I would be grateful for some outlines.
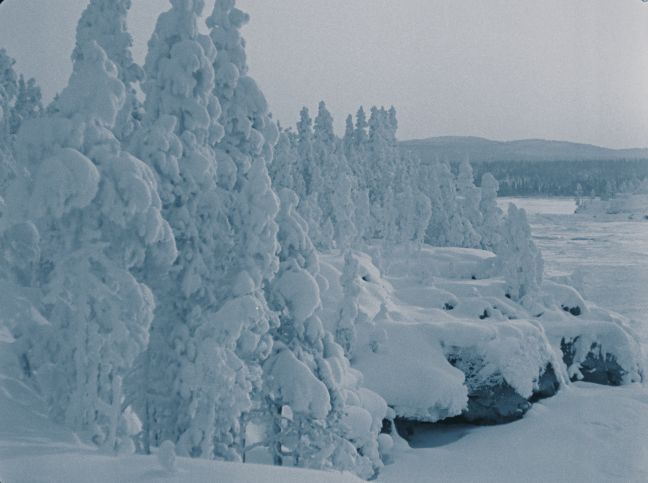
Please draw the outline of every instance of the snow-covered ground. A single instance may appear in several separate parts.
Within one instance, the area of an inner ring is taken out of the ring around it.
[[[648,482],[648,392],[644,386],[636,385],[615,388],[584,383],[577,383],[553,397],[537,403],[522,420],[504,425],[479,427],[430,425],[429,429],[415,433],[411,448],[407,448],[397,454],[395,463],[386,467],[378,480],[388,482],[501,482]]]

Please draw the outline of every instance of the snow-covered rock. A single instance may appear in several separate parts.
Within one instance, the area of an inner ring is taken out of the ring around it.
[[[355,252],[358,315],[355,327],[357,336],[351,359],[352,365],[363,374],[366,386],[381,395],[393,409],[397,418],[432,422],[452,417],[480,423],[499,423],[519,418],[530,408],[533,401],[555,394],[560,386],[576,378],[605,383],[626,383],[642,379],[641,354],[632,332],[623,318],[586,302],[575,289],[546,279],[532,300],[527,298],[522,305],[507,297],[507,284],[499,274],[492,253],[471,249],[423,247],[419,250],[393,249],[385,257],[386,273],[381,273],[367,253]],[[340,282],[345,261],[341,255],[329,254],[323,257],[321,273],[326,278],[328,287],[322,294],[325,311],[335,312],[335,302],[342,299]],[[324,315],[323,320],[331,323],[336,320],[332,315]],[[599,376],[604,367],[606,376]]]
[[[642,381],[645,371],[642,362],[642,352],[638,336],[624,317],[585,301],[574,288],[548,280],[543,283],[540,298],[544,310],[537,317],[555,350],[561,357],[567,369],[571,380],[582,380],[604,384],[616,385]]]

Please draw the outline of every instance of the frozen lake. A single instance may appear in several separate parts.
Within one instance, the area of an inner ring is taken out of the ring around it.
[[[575,202],[569,198],[502,198],[500,202],[503,210],[510,201],[527,211],[536,243],[542,251],[545,259],[545,270],[547,275],[566,275],[575,272],[582,274],[582,287],[585,298],[600,305],[614,310],[634,320],[635,326],[642,334],[644,340],[648,341],[648,221],[617,220],[613,221],[594,220],[590,215],[574,214]]]

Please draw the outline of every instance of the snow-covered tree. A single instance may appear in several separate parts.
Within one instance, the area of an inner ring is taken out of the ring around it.
[[[354,145],[355,129],[353,117],[350,113],[345,120],[345,130],[342,142],[343,147],[345,155],[349,157],[353,149]]]
[[[282,188],[294,189],[296,183],[295,179],[299,174],[297,171],[297,166],[298,160],[296,152],[292,144],[289,133],[284,131],[280,133],[278,141],[274,151],[274,159],[269,167],[270,175],[275,190],[278,191]]]
[[[137,83],[143,80],[144,73],[141,67],[134,62],[131,51],[133,40],[127,29],[127,15],[133,0],[91,0],[84,11],[77,26],[77,38],[83,44],[94,40],[105,51],[109,59],[117,66],[118,76],[126,88],[126,98],[123,106],[118,115],[114,130],[116,136],[123,142],[127,143],[140,125],[142,113],[142,106],[137,97]],[[82,54],[77,46],[73,54],[73,59]]]
[[[15,60],[7,54],[6,49],[0,49],[0,152],[9,152],[11,141],[10,135],[12,134],[12,117],[11,113],[18,91],[18,78],[14,68]]]
[[[12,134],[16,134],[24,121],[35,118],[41,115],[43,110],[41,89],[33,78],[26,80],[21,73],[18,82],[18,89],[13,109],[11,111],[11,125],[10,127]]]
[[[314,240],[319,249],[331,249],[334,245],[336,222],[333,204],[333,198],[337,195],[336,190],[339,179],[346,177],[346,173],[338,171],[347,167],[339,158],[342,154],[337,148],[337,141],[333,128],[333,118],[322,100],[318,106],[318,113],[314,121],[313,136],[313,161],[314,165],[313,172],[319,174],[314,180],[319,177],[319,183],[311,187],[310,199],[316,202],[321,214],[321,218],[312,220],[312,225],[318,225],[323,227],[318,238]],[[346,233],[349,229],[345,214],[338,212],[344,224],[342,237],[346,239]],[[350,197],[350,189],[339,195],[348,198]]]
[[[348,470],[365,477],[371,477],[381,465],[377,442],[379,421],[385,414],[381,411],[374,414],[363,405],[362,398],[379,397],[369,391],[359,389],[357,378],[341,348],[324,328],[319,316],[321,306],[319,286],[317,280],[319,269],[317,253],[307,233],[308,225],[296,211],[297,195],[290,190],[281,190],[281,209],[278,218],[281,247],[279,273],[268,289],[268,299],[271,307],[279,314],[280,325],[272,331],[275,342],[273,353],[265,363],[267,412],[271,421],[268,440],[271,447],[275,463],[324,469]],[[355,418],[368,418],[373,424],[359,434],[353,434]],[[344,311],[344,317],[352,316]]]
[[[320,175],[314,164],[312,120],[308,108],[303,107],[300,112],[300,117],[296,127],[297,129],[297,150],[300,162],[299,168],[302,173],[303,185],[295,184],[296,192],[301,200],[305,200],[310,193],[317,190],[313,188],[318,185]]]
[[[359,276],[359,265],[351,250],[346,250],[344,256],[344,266],[340,281],[341,286],[342,284],[344,298],[341,305],[335,338],[336,340],[343,348],[347,357],[351,358],[357,338],[356,324],[358,320],[358,312],[359,314],[358,301],[360,290],[357,280]]]
[[[216,76],[216,94],[222,107],[221,122],[225,130],[224,138],[215,145],[219,168],[226,169],[228,183],[222,187],[227,193],[228,229],[233,245],[226,260],[227,266],[220,284],[224,291],[222,312],[227,313],[232,321],[236,320],[236,332],[239,336],[234,352],[246,367],[238,387],[247,387],[246,400],[236,406],[241,409],[239,417],[234,418],[233,410],[226,406],[221,413],[224,417],[217,420],[215,454],[232,460],[244,456],[246,424],[251,410],[259,406],[263,401],[262,378],[262,364],[272,350],[272,339],[268,332],[277,323],[275,315],[268,308],[263,291],[278,269],[278,252],[276,215],[279,209],[277,197],[272,188],[266,164],[271,162],[279,133],[276,125],[269,115],[267,101],[253,78],[248,75],[244,41],[239,30],[249,21],[249,16],[234,6],[234,0],[216,0],[213,11],[207,22],[212,40],[218,51],[213,63]]]
[[[347,164],[342,162],[339,163],[338,178],[332,189],[331,196],[332,222],[334,229],[335,246],[340,249],[348,247],[356,240],[358,233],[355,223],[355,210],[353,194],[356,188],[354,179]]]
[[[300,113],[300,117],[297,127],[297,144],[298,168],[294,188],[300,199],[299,206],[299,211],[309,225],[311,238],[317,246],[322,239],[331,239],[326,235],[323,223],[324,214],[319,203],[319,195],[323,190],[323,182],[321,170],[315,159],[313,124],[308,110],[305,106]]]
[[[508,212],[503,225],[502,239],[497,248],[498,264],[502,269],[506,283],[507,296],[517,301],[521,300],[538,289],[542,282],[543,274],[543,261],[542,256],[531,237],[531,232],[525,210],[517,207],[511,203],[508,208]]]
[[[503,215],[502,211],[497,204],[497,196],[499,185],[496,179],[489,173],[485,173],[482,177],[480,186],[481,192],[480,209],[482,217],[482,224],[479,230],[482,248],[489,250],[494,251],[498,245],[501,239],[502,221]]]
[[[428,195],[432,201],[434,208],[426,236],[426,242],[433,245],[444,246],[464,246],[465,235],[467,230],[465,221],[461,215],[456,193],[454,178],[447,163],[434,163],[431,167],[430,179],[432,180],[428,191]]]
[[[25,80],[22,75],[18,76],[14,68],[15,60],[7,54],[6,49],[0,49],[0,220],[2,216],[3,197],[9,181],[18,176],[19,169],[15,162],[15,136],[24,121],[38,117],[42,112],[41,95],[40,90],[34,79]]]
[[[335,246],[339,248],[347,247],[357,236],[355,220],[353,193],[357,188],[357,181],[351,168],[343,144],[335,135],[333,129],[333,119],[324,102],[320,102],[314,128],[314,151],[315,161],[319,169],[322,181],[318,197],[318,206],[322,211],[322,218],[318,224],[325,227],[318,242],[320,248],[329,249]],[[353,145],[349,142],[347,146],[349,153]],[[349,128],[353,127],[351,122]]]
[[[456,181],[457,192],[463,215],[475,231],[475,239],[470,241],[470,246],[479,246],[480,241],[480,237],[477,231],[479,227],[483,224],[483,215],[480,210],[481,194],[480,190],[474,184],[474,177],[472,168],[467,159],[460,163]]]
[[[355,144],[358,149],[365,149],[368,140],[368,136],[367,132],[368,124],[365,112],[362,106],[358,110],[356,114],[355,133]]]
[[[218,120],[222,112],[218,99],[214,94],[216,49],[208,36],[199,33],[197,22],[203,8],[202,0],[173,0],[171,9],[161,14],[151,39],[145,64],[146,80],[143,84],[146,113],[142,127],[133,140],[133,149],[156,173],[163,203],[163,213],[173,230],[178,256],[171,271],[163,276],[153,271],[147,272],[147,278],[159,302],[152,328],[149,350],[139,362],[137,374],[132,385],[138,413],[143,421],[143,441],[145,450],[166,440],[176,443],[179,455],[213,457],[219,444],[217,419],[227,407],[235,420],[245,408],[249,385],[245,380],[245,365],[234,352],[243,332],[234,325],[245,323],[245,313],[232,314],[232,308],[223,308],[227,287],[224,281],[234,243],[229,233],[227,198],[219,184],[220,177],[226,177],[217,164],[213,146],[221,140],[225,131]]]
[[[0,197],[4,197],[4,189],[7,182],[13,175],[16,169],[13,161],[11,145],[11,108],[17,89],[15,72],[13,69],[14,60],[8,56],[4,49],[0,49]],[[0,198],[0,213],[4,210],[1,209],[4,203]]]
[[[315,314],[320,304],[319,288],[315,278],[319,270],[317,253],[307,234],[308,224],[296,213],[297,195],[286,187],[280,191],[281,209],[277,218],[281,247],[279,272],[268,288],[268,300],[271,308],[279,315],[280,325],[272,331],[275,342],[273,353],[265,363],[267,403],[272,422],[270,442],[276,464],[284,464],[286,452],[292,457],[296,464],[308,464],[307,460],[313,456],[305,454],[309,449],[303,443],[321,444],[320,438],[310,433],[326,430],[324,422],[331,409],[330,399],[326,385],[316,377],[314,355],[322,350],[323,325]]]
[[[150,290],[137,279],[142,267],[168,263],[176,256],[168,225],[159,214],[161,206],[153,173],[140,161],[124,151],[111,131],[124,100],[124,85],[118,80],[116,67],[96,43],[78,39],[73,71],[68,85],[43,117],[24,122],[17,136],[16,149],[20,175],[12,182],[7,194],[9,225],[25,226],[24,220],[29,220],[38,234],[38,266],[32,283],[41,291],[40,312],[44,321],[26,335],[30,340],[29,366],[55,418],[66,422],[109,449],[126,449],[131,445],[126,429],[122,381],[148,343],[148,330],[153,316],[154,300]]]

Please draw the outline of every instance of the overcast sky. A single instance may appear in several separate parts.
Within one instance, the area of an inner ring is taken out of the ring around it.
[[[239,0],[238,5],[252,15],[252,22],[245,28],[251,72],[264,90],[275,116],[285,125],[294,124],[302,104],[315,109],[318,100],[325,99],[341,131],[345,115],[361,104],[395,105],[399,111],[400,139],[447,135],[476,135],[495,139],[546,138],[576,141],[615,147],[648,146],[648,4],[634,0]],[[0,45],[18,59],[18,69],[39,80],[48,98],[64,86],[71,68],[68,58],[73,46],[75,23],[88,0],[5,0],[0,6]],[[129,25],[134,36],[136,57],[141,61],[158,13],[168,5],[168,0],[134,0]]]

